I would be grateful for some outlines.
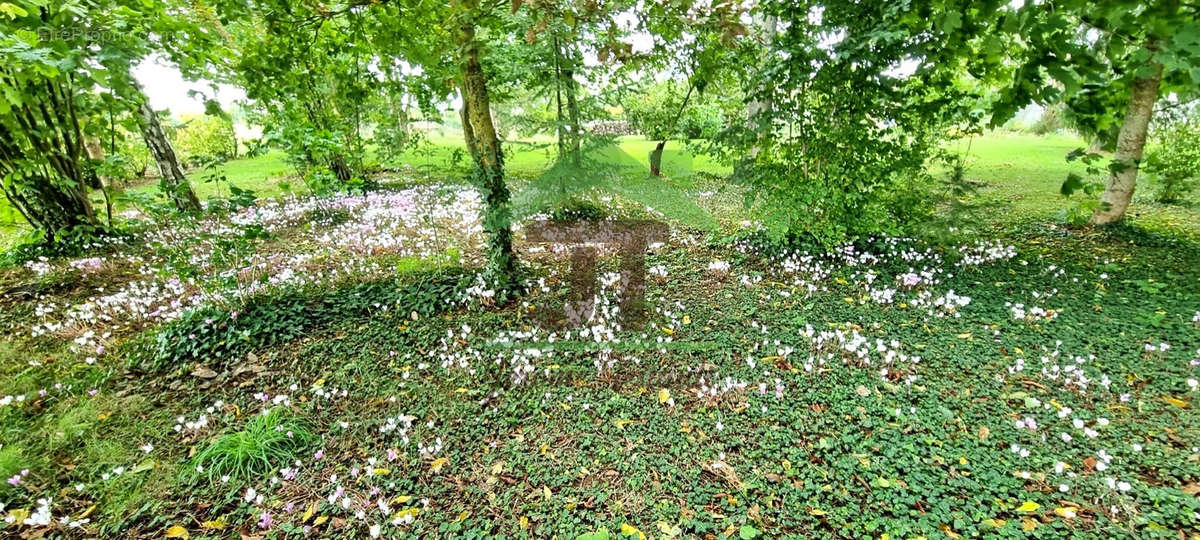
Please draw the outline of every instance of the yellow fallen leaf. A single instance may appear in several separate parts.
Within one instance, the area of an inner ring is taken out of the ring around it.
[[[1185,401],[1169,396],[1164,396],[1163,399],[1166,403],[1182,408],[1187,408],[1189,405],[1189,403]]]
[[[430,469],[434,472],[439,472],[448,462],[448,458],[442,457],[434,460],[430,465]]]
[[[164,535],[165,538],[175,538],[186,539],[190,538],[190,534],[188,532],[184,527],[176,525],[168,528]]]
[[[14,509],[9,512],[9,517],[12,518],[13,522],[18,524],[22,524],[30,515],[29,510],[23,509]]]
[[[98,505],[92,505],[83,512],[74,518],[76,520],[82,520],[92,514],[96,509]]]
[[[659,404],[666,403],[670,398],[670,393],[668,389],[663,388],[659,390],[657,394]]]
[[[1017,508],[1017,512],[1033,512],[1039,509],[1040,505],[1032,501],[1026,501]]]
[[[635,527],[627,523],[623,523],[621,526],[620,531],[623,536],[636,536],[638,540],[645,540],[647,536]]]
[[[617,427],[622,429],[629,424],[633,423],[633,421],[628,419],[614,419],[613,423]]]
[[[519,521],[519,525],[522,530],[528,529],[530,525],[529,518],[526,516],[521,516]]]
[[[961,535],[956,533],[952,530],[948,524],[942,524],[939,529],[948,537],[952,539],[956,539],[961,538]]]
[[[402,520],[406,518],[415,519],[419,513],[419,509],[415,507],[411,507],[400,511],[393,515],[393,520]]]
[[[814,508],[813,508],[808,511],[809,515],[822,516],[826,514],[826,512],[820,509]]]
[[[1077,509],[1073,507],[1058,507],[1053,511],[1058,515],[1065,518],[1072,519],[1077,516]]]
[[[377,468],[373,470],[373,475],[378,476],[385,476],[389,474],[390,473],[390,469],[386,468]]]
[[[325,515],[321,515],[316,518],[313,522],[313,527],[317,527],[323,524],[328,521],[329,517]]]
[[[543,456],[544,455],[548,454],[548,444],[544,443],[543,443],[540,448],[540,452]]]
[[[491,474],[496,475],[502,474],[504,463],[503,461],[499,461],[492,466],[491,470]]]
[[[306,523],[314,515],[317,508],[317,502],[313,501],[307,506],[305,511],[302,516],[301,521]]]
[[[223,517],[215,520],[208,521],[202,522],[201,527],[207,530],[224,530],[227,526],[227,524]]]
[[[564,402],[560,404],[563,409],[566,410],[570,410],[571,408],[570,404]]]
[[[990,526],[996,528],[1000,528],[1004,526],[1008,521],[994,518],[990,518],[989,519],[985,519],[982,523]]]
[[[1028,518],[1021,518],[1022,526],[1022,530],[1027,532],[1035,530],[1038,526],[1038,522],[1032,519]]]
[[[392,504],[402,504],[406,503],[412,499],[412,497],[408,495],[400,495],[393,499]]]
[[[685,314],[682,318],[682,323],[683,325],[687,325],[691,323],[691,319],[689,315]]]
[[[663,326],[665,327],[660,327],[663,333],[664,333],[670,336],[673,336],[675,332],[673,329]]]
[[[455,390],[456,393],[465,393],[469,392],[468,388],[460,387]]]

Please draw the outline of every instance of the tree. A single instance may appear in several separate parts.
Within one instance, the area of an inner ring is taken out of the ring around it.
[[[491,114],[487,80],[480,62],[480,46],[476,37],[476,25],[483,12],[475,0],[458,0],[457,5],[455,36],[458,47],[458,60],[461,70],[459,81],[461,95],[464,138],[474,163],[472,180],[484,199],[483,227],[488,237],[488,263],[485,275],[491,287],[502,294],[517,289],[517,264],[512,248],[510,194],[504,179],[503,153]]]
[[[1089,223],[1096,225],[1110,224],[1122,220],[1132,199],[1156,101],[1169,92],[1184,100],[1200,93],[1200,9],[1198,5],[1169,0],[1146,2],[1111,0],[1099,3],[1082,0],[1059,0],[998,8],[990,33],[981,34],[980,43],[1013,59],[1009,78],[994,109],[993,126],[1010,118],[1023,105],[1031,102],[1048,103],[1064,99],[1073,114],[1090,126],[1095,126],[1105,148],[1115,149],[1107,183]],[[1066,193],[1075,181],[1063,185]]]
[[[95,82],[86,59],[91,44],[86,41],[88,33],[72,30],[82,22],[73,5],[47,5],[30,12],[14,5],[3,24],[0,34],[0,106],[0,175],[5,195],[31,225],[44,233],[46,239],[53,242],[72,230],[89,230],[99,225],[88,197],[88,186],[99,187],[99,180],[86,155],[82,119],[88,112],[89,101],[85,90]]]
[[[733,122],[716,138],[716,152],[735,167],[734,180],[748,187],[747,203],[753,206],[767,230],[777,238],[800,239],[830,245],[875,234],[901,234],[926,222],[933,209],[933,181],[928,174],[928,163],[940,155],[942,143],[951,131],[970,130],[977,115],[971,114],[981,85],[964,72],[962,59],[948,52],[970,48],[970,41],[990,18],[976,18],[994,2],[950,2],[936,8],[926,3],[858,2],[847,0],[810,0],[798,2],[763,2],[755,16],[761,20],[777,19],[775,39],[741,40],[739,47],[727,49],[730,58],[720,64],[735,75],[745,95],[747,118]]]

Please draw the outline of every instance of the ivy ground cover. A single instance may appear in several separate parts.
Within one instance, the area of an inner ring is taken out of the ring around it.
[[[420,187],[271,203],[200,221],[157,227],[78,259],[36,260],[6,272],[0,401],[0,530],[6,535],[209,538],[396,537],[935,537],[1194,536],[1199,508],[1200,255],[1194,243],[1134,228],[1087,234],[1036,221],[1010,225],[987,238],[944,245],[881,237],[826,252],[768,251],[751,228],[718,237],[679,227],[647,257],[650,316],[645,328],[621,328],[613,306],[616,261],[601,257],[601,301],[588,327],[554,331],[538,327],[536,311],[567,299],[566,253],[517,242],[529,267],[527,296],[501,308],[477,279],[478,199],[469,189]]]

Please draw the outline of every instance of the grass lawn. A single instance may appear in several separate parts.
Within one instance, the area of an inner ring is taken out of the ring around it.
[[[458,142],[448,138],[406,159],[410,166],[378,193],[264,202],[232,215],[145,229],[136,241],[93,256],[0,270],[0,323],[11,330],[0,341],[0,515],[0,535],[228,538],[381,537],[735,538],[1190,537],[1200,531],[1200,286],[1200,217],[1193,206],[1160,206],[1139,196],[1131,225],[1102,231],[1074,230],[1055,222],[1071,139],[992,134],[972,141],[969,173],[988,209],[989,236],[948,245],[885,238],[829,253],[766,254],[753,243],[676,225],[669,240],[648,253],[647,324],[624,326],[614,312],[616,256],[601,255],[598,313],[587,328],[550,328],[545,319],[570,299],[567,255],[515,238],[529,275],[527,295],[501,307],[475,277],[483,249],[478,195],[445,170]],[[678,194],[714,214],[727,233],[752,215],[738,205],[740,192],[686,170],[729,172],[681,154],[669,154],[673,188],[647,200],[636,185],[598,199],[633,216],[651,217],[643,202],[682,214],[685,205],[659,201]],[[285,166],[276,154],[227,164],[230,181],[268,196]],[[510,145],[507,164],[519,188],[543,174],[550,146]],[[642,164],[653,143],[626,138],[620,148]]]

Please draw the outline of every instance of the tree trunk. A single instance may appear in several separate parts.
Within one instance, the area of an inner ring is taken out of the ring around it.
[[[564,77],[566,84],[567,107],[570,124],[569,123],[570,134],[568,139],[569,147],[568,149],[572,156],[572,163],[577,167],[581,167],[581,128],[580,113],[577,98],[578,85],[574,78],[574,69],[569,67],[564,72]]]
[[[747,119],[751,128],[755,133],[758,142],[751,148],[750,157],[756,157],[761,150],[761,142],[764,137],[769,136],[767,129],[770,125],[770,115],[774,106],[772,100],[769,95],[760,99],[756,98],[751,100],[746,106]],[[762,37],[769,45],[774,39],[777,32],[777,18],[773,15],[766,15],[762,21]],[[763,85],[757,89],[761,93],[767,90]]]
[[[1146,78],[1136,78],[1133,83],[1127,111],[1119,133],[1116,150],[1113,158],[1115,162],[1120,164],[1124,167],[1111,174],[1106,189],[1100,199],[1101,205],[1090,218],[1090,225],[1104,225],[1120,221],[1124,216],[1134,193],[1137,175],[1146,142],[1148,127],[1159,90],[1163,68],[1161,64],[1156,66],[1153,74]]]
[[[517,288],[517,267],[512,248],[510,193],[504,181],[503,158],[501,147],[490,112],[490,103],[486,79],[481,67],[473,22],[464,17],[458,36],[463,52],[461,57],[464,134],[475,161],[474,183],[484,199],[483,228],[488,237],[488,265],[485,275],[490,284],[499,294]]]
[[[656,145],[653,151],[649,155],[649,162],[651,171],[654,176],[661,176],[661,166],[662,156],[667,140],[660,140]]]
[[[559,46],[558,38],[556,34],[553,40],[554,53],[555,86],[556,124],[556,137],[558,152],[558,159],[561,160],[567,155],[567,147],[564,135],[565,121],[564,123],[562,92],[563,75],[560,63],[561,49]]]
[[[180,212],[199,212],[201,208],[200,203],[183,172],[173,148],[164,131],[157,115],[150,105],[147,97],[135,82],[134,87],[135,94],[134,99],[138,101],[138,112],[139,126],[146,144],[157,165],[160,177],[160,189],[167,194]]]
[[[330,159],[330,168],[334,173],[340,184],[344,185],[350,181],[353,177],[353,173],[346,160],[340,153],[335,153]]]

